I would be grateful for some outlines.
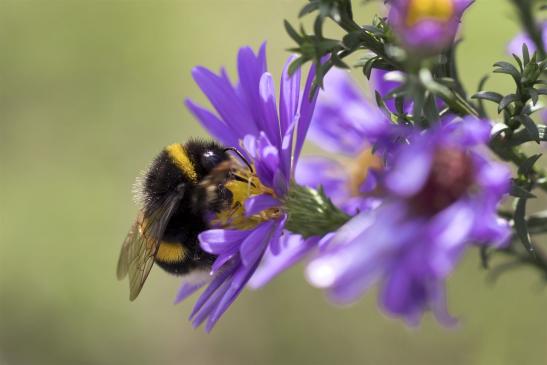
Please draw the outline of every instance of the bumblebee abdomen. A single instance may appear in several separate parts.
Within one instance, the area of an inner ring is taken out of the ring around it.
[[[176,242],[168,242],[162,241],[159,246],[156,256],[156,260],[167,263],[177,263],[181,262],[185,260],[188,254],[188,249],[181,244]]]
[[[168,242],[162,241],[155,258],[156,263],[166,271],[172,274],[179,275],[186,274],[193,270],[198,269],[209,268],[212,264],[215,257],[203,251],[194,245],[188,245],[176,242]]]

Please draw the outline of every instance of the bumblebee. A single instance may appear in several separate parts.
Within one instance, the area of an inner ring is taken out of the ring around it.
[[[191,140],[184,144],[172,144],[164,148],[154,160],[148,170],[136,185],[136,195],[142,207],[122,246],[117,267],[117,276],[120,280],[129,275],[130,300],[134,300],[139,294],[154,263],[169,273],[183,275],[195,270],[210,268],[216,257],[201,250],[197,235],[209,228],[206,218],[208,214],[218,212],[231,203],[231,192],[223,186],[230,178],[230,169],[223,166],[230,166],[233,160],[228,151],[234,151],[250,166],[235,148],[226,148],[212,141]]]

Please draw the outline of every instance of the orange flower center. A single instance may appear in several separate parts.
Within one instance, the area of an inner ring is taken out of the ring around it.
[[[359,191],[361,186],[368,176],[371,169],[380,170],[383,168],[383,162],[381,158],[376,155],[372,153],[372,148],[367,148],[360,153],[352,162],[349,167],[350,176],[349,179],[349,185],[350,191],[352,196],[358,196],[363,194]]]

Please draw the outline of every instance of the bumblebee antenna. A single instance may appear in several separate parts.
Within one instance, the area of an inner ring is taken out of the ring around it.
[[[223,152],[231,151],[235,153],[246,165],[249,169],[251,173],[254,173],[254,171],[250,163],[249,162],[243,155],[239,150],[234,147],[228,147],[224,149]]]

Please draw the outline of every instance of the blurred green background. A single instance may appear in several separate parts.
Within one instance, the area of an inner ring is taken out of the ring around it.
[[[339,309],[329,304],[321,293],[306,284],[299,266],[258,292],[246,291],[209,335],[192,329],[187,319],[194,298],[178,306],[171,305],[180,281],[155,268],[137,302],[128,302],[128,284],[116,281],[114,273],[119,247],[138,209],[132,204],[131,187],[136,175],[164,145],[204,133],[181,104],[185,96],[205,101],[190,78],[190,69],[199,63],[217,70],[222,64],[233,72],[237,48],[243,45],[257,46],[268,39],[269,66],[278,76],[291,42],[285,34],[281,21],[294,19],[304,1],[273,0],[117,1],[46,1],[0,0],[0,365],[37,364],[481,364],[545,364],[547,357],[547,298],[537,275],[529,269],[519,270],[490,286],[474,252],[470,252],[449,283],[449,308],[462,319],[458,329],[442,329],[429,315],[418,329],[408,329],[401,322],[387,318],[377,309],[374,292],[352,307]],[[508,1],[479,0],[466,15],[463,32],[465,40],[459,55],[465,82],[473,91],[478,79],[504,54],[505,44],[518,30]],[[356,17],[362,24],[371,20],[379,3],[361,7],[356,0]],[[511,86],[502,76],[494,76],[488,88]]]

